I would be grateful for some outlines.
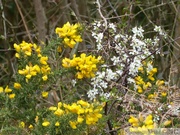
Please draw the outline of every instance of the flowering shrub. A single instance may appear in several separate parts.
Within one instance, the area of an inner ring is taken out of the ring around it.
[[[133,27],[131,35],[128,35],[124,33],[122,33],[118,30],[116,25],[112,23],[109,24],[107,29],[106,32],[103,32],[104,28],[103,29],[104,25],[99,22],[95,22],[91,25],[93,27],[91,31],[92,35],[96,40],[97,46],[97,52],[102,54],[102,56],[107,57],[109,58],[110,62],[109,61],[103,65],[102,64],[102,68],[105,68],[105,70],[97,72],[96,77],[92,79],[92,85],[95,87],[88,92],[88,96],[92,99],[93,99],[99,94],[100,96],[105,95],[106,100],[112,93],[107,92],[108,90],[108,86],[114,86],[110,83],[117,82],[121,84],[128,85],[135,82],[135,77],[138,73],[138,69],[144,64],[141,62],[147,58],[150,59],[154,59],[152,53],[158,53],[158,43],[159,39],[156,37],[152,39],[148,38],[145,38],[143,34],[144,30],[140,27]],[[106,34],[106,33],[107,33],[112,36],[108,39]],[[153,73],[152,73],[148,76],[152,79]],[[147,83],[146,87],[151,84]],[[110,54],[105,52],[111,52]],[[110,38],[112,40],[110,41],[109,41]],[[113,71],[112,69],[111,67],[113,67]],[[138,77],[136,77],[137,81]],[[142,90],[140,91],[138,92],[142,92]],[[137,86],[134,87],[137,88]]]
[[[67,46],[71,48],[73,48],[76,43],[78,42],[82,42],[82,39],[80,35],[79,34],[81,28],[80,24],[71,25],[68,21],[62,28],[57,27],[55,31],[56,31],[56,32],[59,36],[59,37],[63,39],[63,43]]]
[[[178,118],[179,108],[173,100],[172,96],[175,92],[169,88],[167,82],[158,76],[158,69],[154,63],[154,55],[158,55],[160,51],[159,42],[161,38],[167,39],[167,35],[159,26],[155,26],[154,32],[158,35],[150,38],[146,36],[145,31],[141,26],[132,28],[129,32],[125,32],[115,23],[95,21],[84,28],[91,34],[94,45],[91,45],[90,49],[78,51],[77,44],[82,41],[81,32],[83,26],[78,23],[73,25],[68,22],[61,28],[57,27],[55,31],[58,37],[50,40],[48,45],[41,47],[34,43],[28,43],[24,41],[19,44],[14,44],[15,54],[17,61],[16,74],[14,74],[12,82],[6,86],[0,87],[0,96],[2,109],[0,113],[2,117],[0,119],[5,122],[0,124],[4,128],[1,133],[22,134],[46,134],[50,135],[63,134],[107,134],[114,133],[119,134],[125,131],[143,133],[141,134],[155,133],[155,128],[161,128],[172,127],[174,124],[178,126],[179,119]],[[70,55],[64,51],[69,48]],[[12,119],[14,122],[12,125]]]
[[[101,57],[95,58],[95,56],[89,55],[91,56],[87,56],[85,55],[87,54],[83,53],[79,56],[81,57],[76,57],[76,56],[75,54],[72,60],[71,60],[67,58],[63,59],[62,62],[62,66],[66,68],[68,68],[75,67],[75,68],[77,71],[76,76],[78,79],[87,78],[91,78],[95,76],[94,72],[97,71],[97,66],[96,64],[100,63]]]
[[[44,117],[42,117],[38,112],[35,118],[35,123],[29,124],[28,127],[32,133],[37,134],[40,132],[42,134],[69,134],[73,132],[83,132],[84,127],[85,129],[89,126],[94,125],[96,125],[99,120],[102,116],[101,111],[102,113],[103,104],[97,103],[98,102],[91,103],[81,100],[80,100],[75,103],[69,104],[59,102],[56,108],[56,106],[50,106],[47,115]],[[27,123],[21,122],[20,125],[21,128],[25,128],[26,124]],[[75,130],[78,128],[82,129],[80,130],[82,131]]]

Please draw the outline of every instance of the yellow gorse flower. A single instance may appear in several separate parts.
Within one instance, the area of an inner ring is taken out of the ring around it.
[[[143,93],[143,91],[151,87],[153,85],[149,82],[145,82],[141,76],[137,76],[136,78],[135,76],[135,80],[137,87],[138,94],[139,93]]]
[[[43,65],[40,69],[39,65],[34,65],[34,66],[31,64],[27,65],[26,64],[26,68],[21,70],[18,70],[18,73],[25,76],[27,80],[31,79],[31,77],[36,76],[38,74],[42,74],[43,75],[42,78],[43,81],[46,81],[48,78],[47,74],[50,74],[50,70],[51,70],[49,66],[47,65]]]
[[[32,130],[34,128],[32,124],[30,124],[28,128]]]
[[[44,91],[41,93],[43,98],[47,98],[48,96],[48,92]]]
[[[76,77],[79,79],[86,78],[90,78],[95,76],[95,71],[97,71],[97,64],[101,62],[101,57],[95,58],[95,56],[90,55],[88,56],[87,57],[85,53],[83,53],[79,56],[81,57],[76,57],[75,54],[72,60],[71,60],[67,58],[63,59],[62,62],[63,67],[68,68],[75,67],[76,71],[77,69]]]
[[[48,121],[44,121],[42,124],[42,126],[46,127],[50,125],[50,122]]]
[[[8,85],[7,85],[4,91],[5,93],[9,93],[12,92],[12,88],[11,90]]]
[[[167,92],[161,92],[161,96],[164,97],[166,97],[167,96]]]
[[[53,106],[50,107],[49,110],[53,111],[55,116],[61,117],[62,116],[67,117],[65,116],[71,114],[69,115],[75,114],[76,118],[76,120],[71,120],[70,119],[69,124],[72,129],[76,129],[78,124],[82,124],[84,120],[87,125],[92,125],[97,123],[98,121],[102,116],[101,112],[104,105],[97,103],[93,103],[91,104],[83,100],[80,100],[76,102],[71,104],[67,104],[59,102],[57,107]]]
[[[163,84],[164,86],[164,82],[163,80],[159,80],[155,81],[155,75],[157,72],[157,68],[153,68],[152,62],[151,61],[147,62],[143,61],[145,62],[141,62],[143,63],[143,66],[138,68],[138,72],[139,71],[137,76],[134,78],[135,82],[136,86],[135,84],[135,89],[136,89],[138,93],[142,94],[144,91],[150,89],[153,85],[154,87],[154,83],[157,87],[158,85],[158,88],[162,87]],[[153,93],[151,93],[148,95],[148,99],[150,99],[154,98],[157,94]]]
[[[36,124],[39,120],[39,116],[36,116],[34,120],[35,120]]]
[[[77,124],[79,123],[73,121],[69,121],[69,123],[72,129],[76,129],[77,128]]]
[[[162,80],[157,80],[156,83],[157,86],[161,86],[164,85],[164,81]]]
[[[53,113],[57,116],[62,116],[64,114],[64,110],[63,110],[59,108]]]
[[[55,124],[56,127],[60,126],[60,124],[61,123],[57,122]]]
[[[129,120],[127,121],[133,125],[133,127],[138,127],[139,125],[139,120],[133,116],[131,115]]]
[[[20,89],[21,88],[21,84],[16,82],[15,84],[14,82],[14,88],[16,89]]]
[[[26,79],[31,79],[32,76],[36,76],[38,72],[39,74],[40,72],[40,67],[37,65],[33,66],[30,64],[25,66],[27,67],[26,68],[21,70],[18,70],[18,73],[22,75],[25,75],[26,77]]]
[[[84,120],[84,118],[82,116],[78,115],[77,121],[78,123],[82,123]]]
[[[135,118],[134,116],[130,116],[129,122],[132,126],[132,128],[130,128],[130,131],[133,132],[140,132],[146,134],[144,133],[148,133],[149,130],[155,128],[154,125],[153,118],[152,114],[150,114],[144,118],[143,117],[140,113],[139,118]]]
[[[4,93],[3,92],[11,99],[14,99],[16,95],[15,93],[11,93],[14,91],[10,88],[9,88],[8,84],[5,88],[5,89],[2,87],[0,87],[0,93]]]
[[[152,70],[148,72],[148,79],[151,79],[149,80],[154,81],[156,79],[153,77],[156,72],[157,74],[157,68],[152,68],[154,69],[150,69]]]
[[[40,57],[40,63],[44,65],[48,65],[47,64],[48,57],[47,56],[44,56]]]
[[[42,79],[43,81],[47,81],[48,77],[47,75],[50,74],[51,69],[49,65],[48,64],[48,57],[41,54],[41,50],[40,46],[39,46],[35,44],[28,43],[24,41],[18,45],[16,44],[14,44],[14,49],[15,47],[16,52],[15,56],[19,58],[19,59],[22,58],[31,57],[32,55],[33,59],[35,56],[36,58],[39,63],[37,63],[34,65],[29,62],[24,69],[22,69],[18,70],[18,73],[25,76],[26,78],[26,82],[34,76],[36,76],[38,74],[42,74]],[[13,85],[18,89],[19,86],[17,84]]]
[[[76,23],[77,24],[72,25],[68,22],[65,24],[64,24],[62,28],[57,27],[55,31],[57,35],[58,33],[59,37],[63,39],[64,44],[70,47],[71,48],[73,48],[76,43],[78,42],[82,42],[82,39],[80,34],[79,33],[79,29],[81,29],[81,28],[80,24]]]
[[[16,56],[18,58],[20,58],[20,53],[22,53],[25,57],[30,56],[31,56],[33,47],[33,44],[25,42],[26,41],[22,41],[22,44],[21,42],[18,46],[15,42],[14,47],[16,51],[15,57]]]
[[[25,124],[22,120],[19,124],[19,127],[24,128],[25,126]]]
[[[50,109],[49,110],[53,111],[57,110],[57,107],[52,106],[48,108]]]
[[[152,121],[153,116],[151,114],[147,116],[144,122],[146,126],[147,125],[152,125],[153,123],[153,119]]]
[[[40,55],[41,57],[41,50],[40,46],[35,45],[37,44],[28,43],[24,41],[21,42],[23,43],[17,44],[15,42],[14,47],[16,51],[15,57],[16,56],[18,58],[22,57],[20,56],[24,57],[28,57],[32,55],[33,51],[35,51],[39,57]]]
[[[3,87],[0,87],[0,93],[3,93],[4,91]]]
[[[148,97],[148,99],[153,99],[157,97],[158,96],[157,93],[152,93],[154,94],[149,94]]]
[[[16,95],[13,93],[11,94],[9,94],[9,98],[11,99],[15,98]]]

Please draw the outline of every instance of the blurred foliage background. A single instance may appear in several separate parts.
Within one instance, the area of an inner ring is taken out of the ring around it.
[[[38,43],[41,45],[45,44],[48,45],[50,38],[54,36],[54,31],[57,26],[61,27],[64,24],[68,21],[72,23],[78,22],[85,23],[87,27],[89,23],[95,20],[101,20],[105,19],[111,22],[116,23],[122,28],[122,31],[128,32],[132,27],[141,25],[145,30],[152,30],[153,26],[156,25],[162,26],[162,27],[169,35],[166,41],[161,41],[162,49],[160,55],[156,56],[156,66],[158,66],[159,72],[159,78],[165,79],[165,80],[170,82],[171,85],[180,88],[180,82],[179,80],[180,76],[179,53],[180,37],[180,15],[179,0],[90,0],[92,1],[84,0],[28,0],[24,1],[18,0],[0,0],[0,72],[0,85],[7,85],[11,80],[16,68],[15,63],[13,44],[16,43],[20,43],[23,39],[27,42],[33,42]],[[88,31],[85,31],[83,35],[85,40],[83,41],[83,45],[79,46],[79,50],[83,50],[88,49],[88,44],[93,45],[94,43]],[[146,33],[146,37],[152,37],[154,33]],[[101,4],[98,8],[97,3]]]

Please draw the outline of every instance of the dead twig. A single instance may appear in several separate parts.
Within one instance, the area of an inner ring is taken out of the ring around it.
[[[30,35],[29,29],[28,28],[24,17],[22,12],[20,8],[17,0],[14,0],[19,12],[23,22],[25,28],[29,39],[32,44],[33,42],[33,41]]]

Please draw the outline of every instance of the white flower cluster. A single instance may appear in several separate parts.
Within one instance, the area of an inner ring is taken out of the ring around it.
[[[132,30],[132,31],[134,35],[132,36],[137,37],[138,36],[143,38],[145,36],[143,35],[144,29],[143,31],[142,27],[137,28],[139,27],[134,27]]]
[[[104,22],[102,25],[101,22],[97,21],[96,21],[92,24],[93,26],[93,30],[91,31],[92,33],[91,34],[94,39],[96,39],[97,47],[98,52],[99,50],[103,49],[103,39],[104,35],[102,30],[102,32],[99,32],[99,29],[105,27],[105,26]],[[112,24],[114,23],[109,23],[108,25],[108,29],[114,30],[112,31],[115,32],[116,32],[116,25]]]
[[[96,73],[96,77],[95,77],[91,79],[91,83],[93,86],[93,88],[92,89],[87,92],[89,93],[87,93],[89,98],[92,100],[96,98],[96,95],[99,95],[104,98],[107,99],[109,98],[111,94],[104,91],[104,90],[108,88],[108,83],[117,79],[117,73],[114,72],[110,69],[106,69],[105,71],[99,72]]]
[[[92,31],[92,35],[96,41],[97,48],[97,52],[101,51],[105,51],[103,49],[104,45],[108,46],[109,52],[104,52],[107,54],[111,52],[108,57],[111,61],[107,67],[105,68],[106,70],[101,72],[97,72],[96,77],[91,80],[91,85],[92,83],[93,87],[88,93],[88,97],[92,99],[94,99],[97,95],[101,95],[105,94],[106,98],[111,95],[106,91],[105,91],[108,87],[110,85],[115,82],[117,78],[121,78],[126,77],[127,83],[135,83],[134,78],[137,74],[138,72],[138,68],[142,66],[142,61],[146,59],[147,58],[152,59],[154,58],[153,53],[157,53],[158,51],[159,38],[158,37],[150,38],[145,38],[144,33],[144,31],[142,27],[136,27],[132,28],[132,33],[128,35],[124,33],[123,33],[118,29],[117,28],[115,24],[111,23],[109,23],[105,33],[103,30],[104,30],[104,24],[100,24],[102,23],[96,21],[91,25],[93,26]],[[156,26],[155,29],[154,27],[155,32],[159,32],[159,34],[164,35],[161,28]],[[117,83],[121,83],[123,84],[125,82],[120,82],[126,79],[122,79],[117,81],[121,81]],[[149,70],[153,67],[148,66]],[[113,66],[113,70],[109,68]]]
[[[154,31],[159,33],[159,35],[164,36],[166,39],[167,35],[162,29],[161,26],[155,26]]]

